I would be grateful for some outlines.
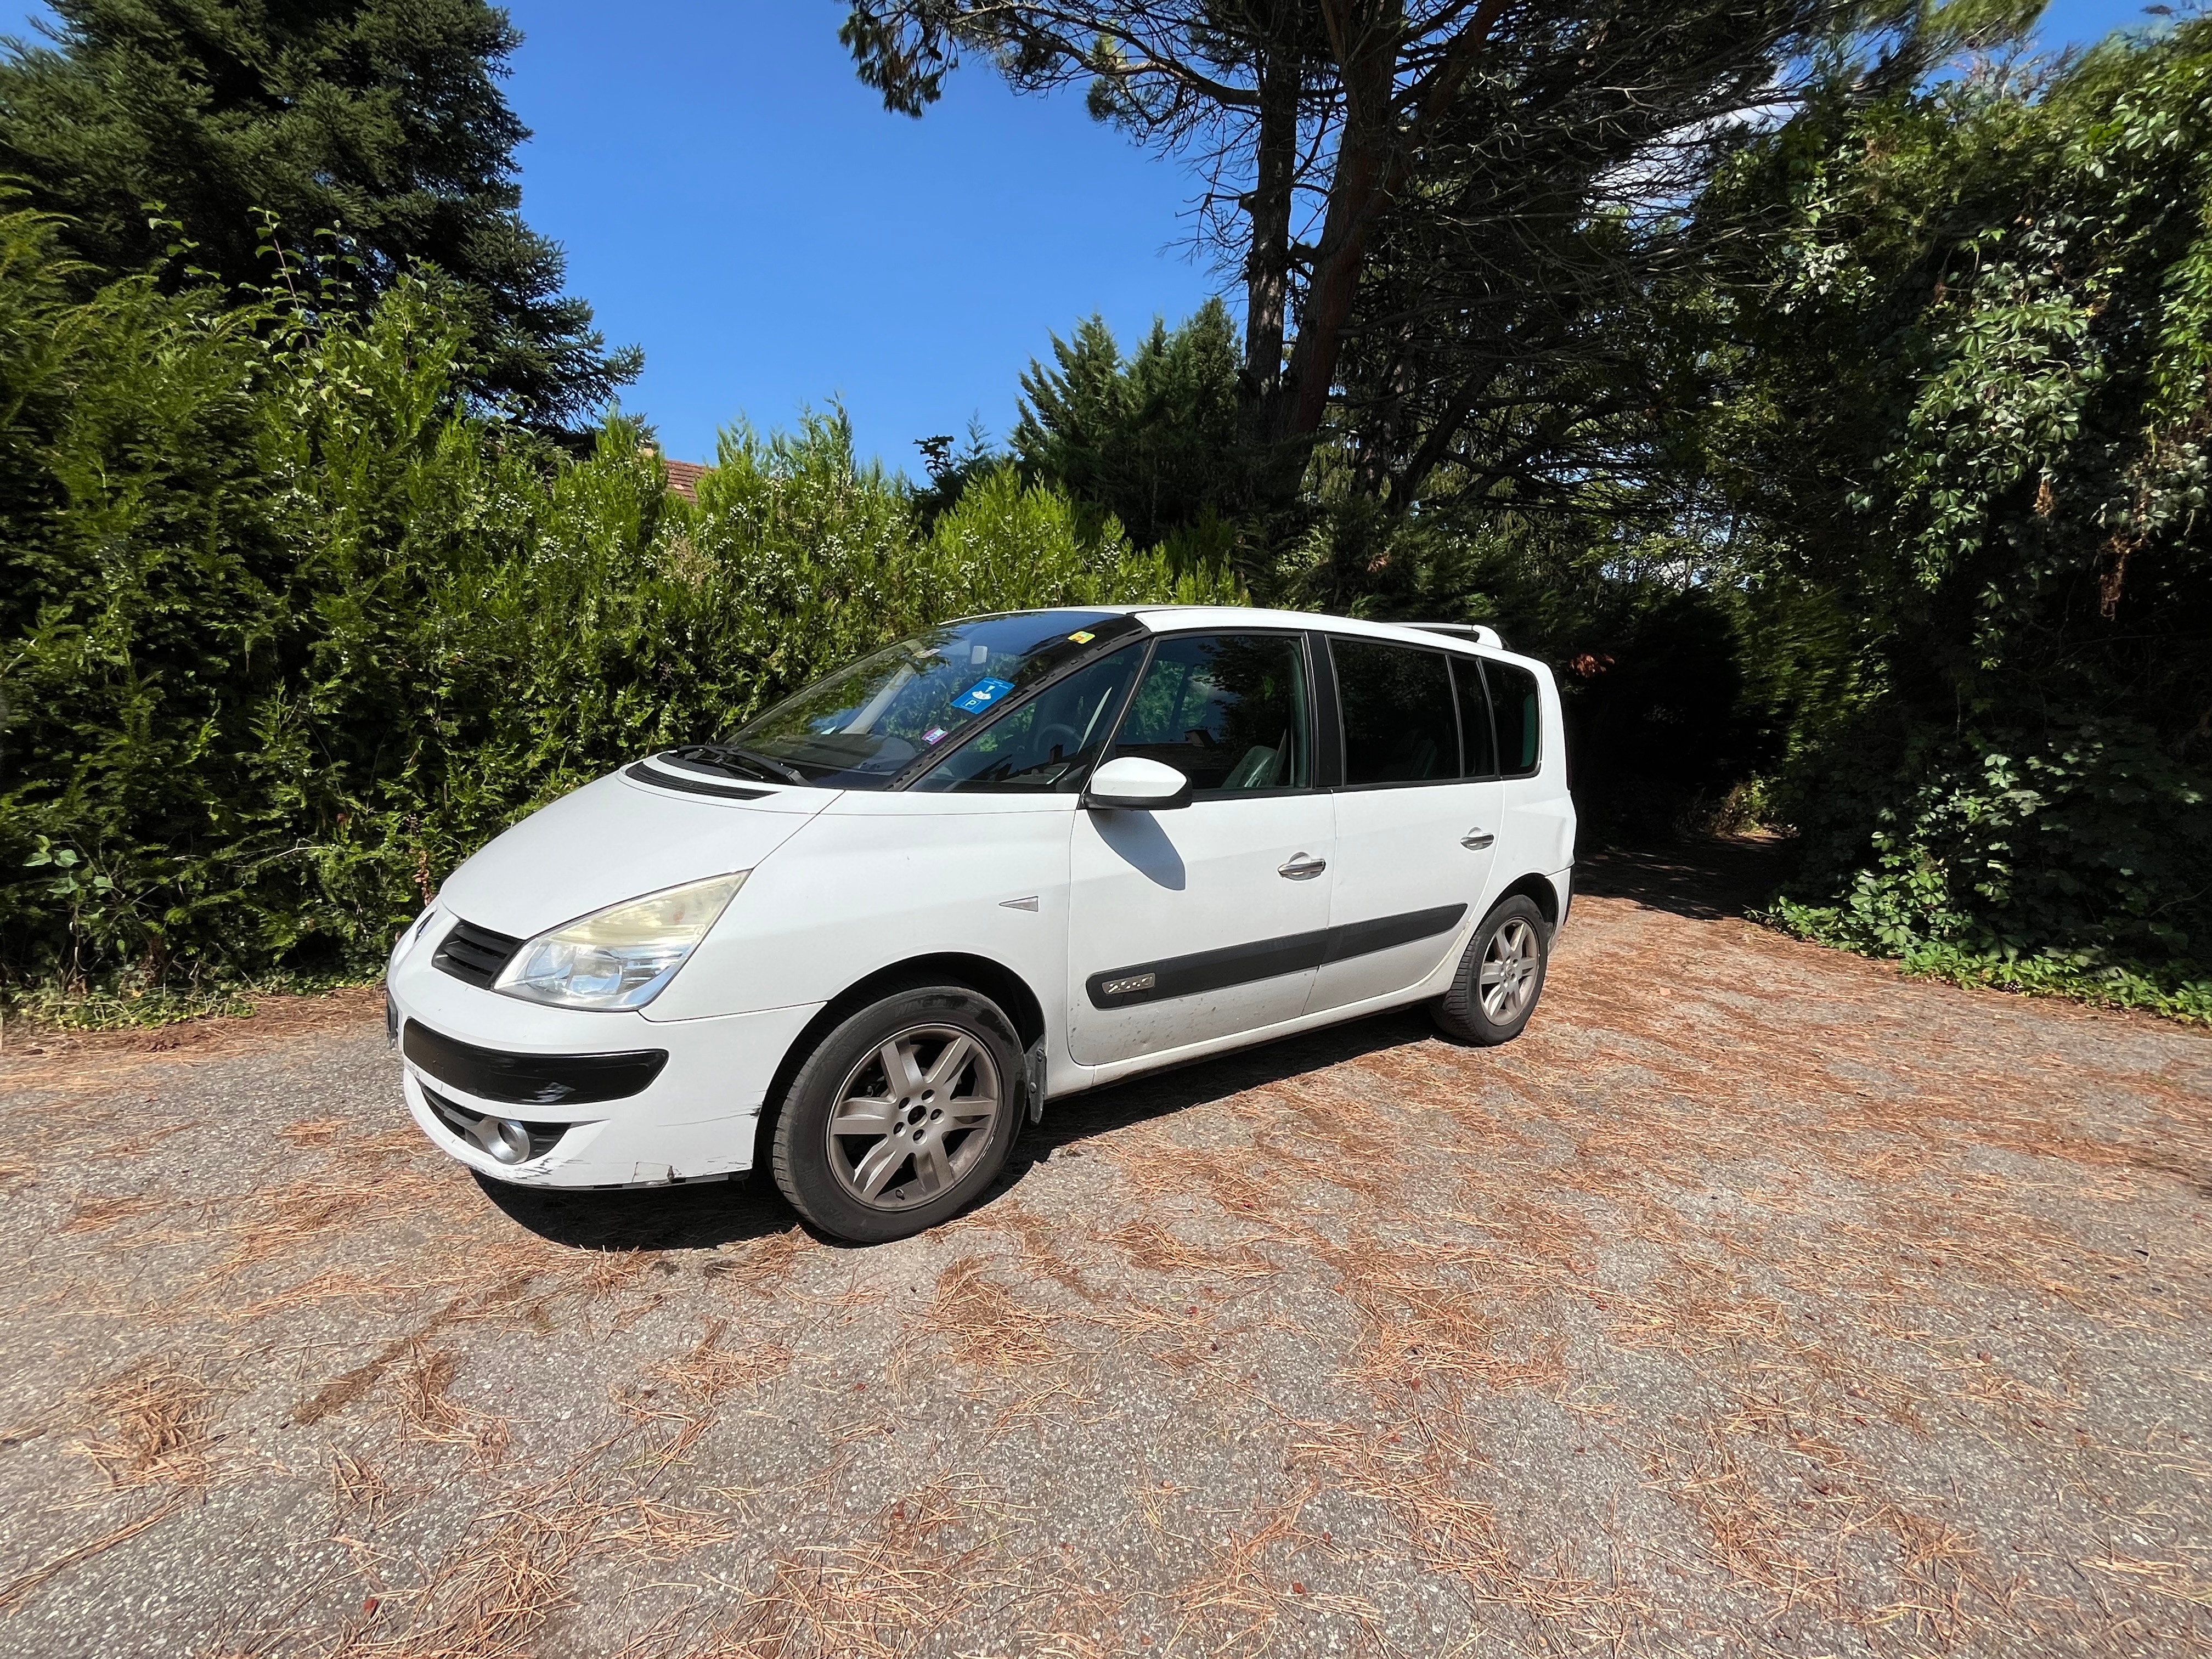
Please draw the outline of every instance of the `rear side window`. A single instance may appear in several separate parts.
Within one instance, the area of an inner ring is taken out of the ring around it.
[[[1143,646],[1129,646],[1048,687],[999,718],[912,786],[924,792],[1054,792],[1079,787],[1105,744],[1123,696],[1142,659]]]
[[[1506,776],[1529,775],[1539,770],[1541,750],[1540,705],[1537,680],[1531,672],[1516,666],[1486,659],[1482,664],[1492,707],[1500,772]]]
[[[1450,663],[1459,708],[1463,749],[1462,775],[1470,779],[1487,779],[1498,775],[1494,731],[1480,663],[1470,657],[1455,657]]]
[[[1186,775],[1198,792],[1223,793],[1309,787],[1308,693],[1303,645],[1292,635],[1234,634],[1170,635],[1158,640],[1109,757],[1135,755],[1167,763]]]
[[[1373,641],[1334,637],[1329,640],[1343,720],[1345,781],[1349,786],[1451,780],[1461,775],[1458,727],[1449,665],[1443,653]]]

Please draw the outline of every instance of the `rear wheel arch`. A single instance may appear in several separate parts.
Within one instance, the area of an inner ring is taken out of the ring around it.
[[[1549,931],[1556,933],[1560,922],[1560,903],[1559,890],[1551,879],[1543,875],[1532,872],[1521,877],[1499,892],[1492,901],[1492,908],[1514,896],[1525,896],[1536,905]]]
[[[1473,933],[1456,963],[1449,988],[1430,1006],[1438,1030],[1454,1040],[1487,1047],[1508,1042],[1519,1035],[1535,1010],[1546,975],[1549,941],[1555,925],[1548,922],[1538,900],[1526,891],[1510,890],[1494,903]]]

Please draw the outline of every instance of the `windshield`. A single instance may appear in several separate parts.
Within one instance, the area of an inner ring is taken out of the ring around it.
[[[1139,631],[1133,618],[1110,612],[1060,609],[950,623],[889,647],[805,689],[730,734],[717,746],[732,764],[767,778],[840,788],[884,788],[921,758],[940,750],[1002,706],[1103,641]]]

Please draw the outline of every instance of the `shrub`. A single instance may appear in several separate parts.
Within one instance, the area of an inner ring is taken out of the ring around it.
[[[1161,555],[1133,550],[1113,523],[1086,535],[1064,495],[990,473],[921,534],[902,483],[856,460],[842,418],[811,416],[794,434],[727,433],[696,506],[673,497],[635,422],[615,418],[574,459],[465,398],[466,328],[439,285],[403,281],[368,318],[325,319],[122,281],[80,304],[65,298],[47,222],[0,216],[0,395],[6,402],[0,580],[0,969],[12,980],[167,985],[373,969],[396,930],[459,860],[519,816],[642,751],[715,733],[836,664],[929,623],[975,611],[1063,603],[1234,598],[1225,576],[1176,576]]]

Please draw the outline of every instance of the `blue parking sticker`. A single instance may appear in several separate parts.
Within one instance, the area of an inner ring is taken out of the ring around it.
[[[1012,683],[995,678],[987,677],[980,680],[951,703],[953,708],[969,714],[980,713],[994,704],[1013,689]]]

